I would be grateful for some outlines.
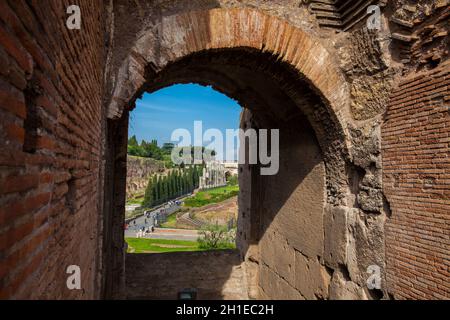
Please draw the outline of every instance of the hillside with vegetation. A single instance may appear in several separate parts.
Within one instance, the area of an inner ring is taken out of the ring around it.
[[[137,136],[132,136],[128,141],[127,153],[131,156],[135,156],[145,158],[150,158],[156,160],[163,161],[166,168],[172,168],[173,164],[171,160],[171,153],[174,148],[175,147],[173,143],[164,143],[162,147],[159,147],[157,140],[153,140],[150,142],[143,140],[139,144],[136,137]]]
[[[212,189],[209,189],[200,191],[193,196],[188,198],[183,202],[186,207],[202,207],[211,204],[219,203],[224,201],[230,198],[237,196],[239,192],[239,187],[236,183],[236,185],[229,185]]]
[[[151,158],[146,158],[128,155],[127,158],[127,170],[126,189],[127,201],[135,199],[143,198],[146,186],[147,186],[149,177],[157,173],[162,174],[166,171],[163,161],[156,160]]]
[[[200,146],[178,147],[171,143],[164,143],[161,148],[158,145],[158,141],[153,139],[150,143],[143,139],[139,144],[135,135],[128,139],[128,146],[127,151],[128,155],[146,158],[150,158],[164,162],[166,168],[168,169],[176,167],[185,167],[183,162],[180,166],[174,164],[171,158],[172,151],[175,151],[182,158],[185,152],[191,153],[191,157],[193,160],[196,153],[211,157],[214,157],[217,153],[213,150],[209,149]]]
[[[193,146],[189,147],[177,147],[172,143],[165,143],[160,147],[157,140],[148,141],[143,140],[139,143],[135,135],[128,139],[127,200],[127,204],[131,205],[135,204],[140,205],[144,208],[150,208],[161,204],[176,198],[190,193],[199,186],[199,179],[203,170],[203,162],[195,165],[186,164],[175,165],[171,158],[173,149],[182,157],[185,152],[190,152],[192,159],[196,153],[203,153],[214,156],[216,151],[200,147]],[[149,168],[143,168],[148,164]]]
[[[150,208],[187,194],[191,193],[198,188],[202,170],[202,166],[193,165],[188,168],[173,169],[169,171],[167,175],[160,175],[156,174],[149,178],[143,201],[142,206]]]

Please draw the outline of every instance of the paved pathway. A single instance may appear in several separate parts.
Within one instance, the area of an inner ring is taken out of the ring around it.
[[[151,212],[147,212],[147,214],[130,221],[128,228],[125,232],[125,237],[136,237],[136,233],[143,228],[151,228],[161,209],[165,210],[167,216],[176,211],[180,209],[180,206],[173,203],[172,205],[167,204],[160,208]],[[198,230],[177,229],[155,228],[154,232],[145,234],[144,238],[155,239],[185,240],[194,241],[198,238]]]
[[[177,240],[196,241],[198,237],[198,231],[196,230],[179,229],[175,229],[155,228],[154,232],[145,234],[143,238],[152,239],[160,239]],[[129,237],[136,238],[136,231],[132,230],[125,230],[125,237]]]
[[[198,231],[196,230],[178,229],[174,229],[156,228],[154,232],[145,237],[147,238],[158,239],[182,240],[195,241],[196,241],[198,237]]]

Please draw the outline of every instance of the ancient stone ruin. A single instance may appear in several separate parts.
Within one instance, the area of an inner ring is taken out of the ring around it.
[[[127,161],[127,168],[126,191],[126,195],[138,194],[142,194],[147,186],[149,178],[158,173],[164,172],[165,167],[163,162],[159,161],[149,158],[142,158],[130,156],[128,154]]]
[[[241,0],[202,0],[176,1],[112,0],[36,1],[0,0],[0,299],[93,299],[126,297],[126,268],[136,271],[135,257],[125,260],[123,229],[125,200],[128,118],[138,96],[179,82],[207,84],[237,100],[244,109],[240,128],[280,129],[280,170],[276,176],[260,176],[260,165],[239,165],[239,192],[238,248],[248,297],[272,299],[450,299],[450,229],[450,97],[449,26],[450,6],[448,0],[335,0]],[[80,266],[82,290],[67,289],[67,266]],[[67,8],[72,3],[80,8],[81,28],[68,28]],[[143,298],[146,290],[135,288]]]
[[[226,173],[224,165],[218,161],[207,161],[204,166],[202,175],[199,181],[199,189],[207,189],[219,187],[226,185],[226,178],[225,173]]]

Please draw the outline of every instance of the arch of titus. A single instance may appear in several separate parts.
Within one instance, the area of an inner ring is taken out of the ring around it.
[[[239,263],[245,272],[245,294],[250,298],[285,299],[450,299],[449,267],[450,263],[450,122],[449,1],[445,0],[326,0],[162,0],[158,1],[130,0],[48,0],[32,1],[2,0],[0,6],[0,299],[93,299],[126,297],[129,271],[142,272],[137,255],[125,258],[123,231],[126,178],[126,157],[129,114],[140,95],[179,83],[197,83],[210,86],[238,101],[243,108],[240,125],[243,129],[280,129],[280,170],[275,176],[260,176],[260,165],[239,165],[240,196],[237,241],[239,255],[233,263]],[[66,284],[68,265],[80,266],[82,290],[69,290]],[[67,28],[67,6],[78,5],[81,13],[80,29]],[[233,273],[223,260],[221,273],[224,280]],[[379,286],[366,284],[372,274],[380,280]],[[138,287],[143,298],[152,293]],[[171,276],[161,277],[169,288]]]
[[[226,185],[226,178],[225,173],[226,173],[224,165],[218,161],[207,161],[204,166],[202,175],[199,181],[199,189],[207,189],[214,188]]]

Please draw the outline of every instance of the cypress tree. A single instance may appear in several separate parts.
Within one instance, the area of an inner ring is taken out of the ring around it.
[[[164,179],[164,202],[167,202],[169,197],[168,181],[168,177],[167,175]]]
[[[172,175],[170,171],[169,172],[169,173],[167,177],[167,181],[168,199],[169,201],[172,197],[172,188],[171,183]]]
[[[172,192],[171,197],[172,199],[177,197],[176,180],[176,175],[175,171],[174,171],[171,177],[171,182],[170,180]]]
[[[197,188],[198,188],[199,182],[199,178],[197,166],[198,165],[194,165],[193,172],[194,185],[194,189]]]
[[[181,172],[179,169],[177,176],[177,186],[178,194],[180,197],[183,193],[182,186],[182,177]]]
[[[153,205],[156,205],[157,203],[157,180],[156,176],[157,175],[153,176],[152,181],[152,193],[153,201]]]
[[[152,177],[150,177],[145,191],[143,205],[146,207],[151,207],[154,205],[153,190],[153,184]]]
[[[164,177],[160,177],[160,202],[163,203],[165,199],[165,194],[164,181]]]
[[[194,189],[195,182],[194,177],[194,171],[193,167],[190,167],[189,171],[188,175],[189,173],[189,190],[191,193]]]
[[[128,141],[128,145],[133,146],[137,146],[139,145],[137,141],[137,139],[135,135],[133,135]]]
[[[179,196],[178,181],[178,172],[176,169],[174,172],[173,180],[174,196],[177,197]]]
[[[158,204],[161,204],[163,200],[163,188],[162,177],[160,176],[159,175],[157,184],[158,194]]]
[[[187,192],[187,175],[185,170],[183,173],[183,186],[182,191],[183,189],[183,194],[186,194]]]

